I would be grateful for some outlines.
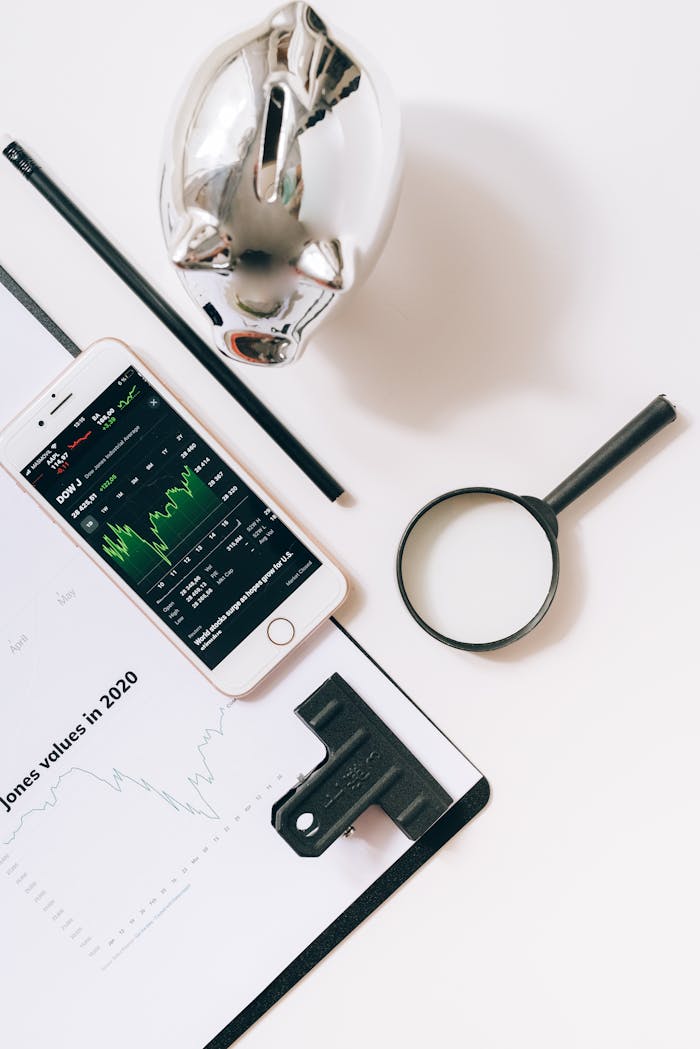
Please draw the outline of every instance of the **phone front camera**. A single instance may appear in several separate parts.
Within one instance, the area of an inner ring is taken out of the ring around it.
[[[39,426],[44,426],[44,420],[39,420],[38,423]]]

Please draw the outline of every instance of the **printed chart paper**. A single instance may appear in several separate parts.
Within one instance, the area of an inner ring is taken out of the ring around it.
[[[0,638],[1,719],[0,746],[0,915],[4,947],[0,964],[3,1043],[21,1049],[50,1045],[56,1049],[122,1049],[126,1045],[167,1045],[169,1049],[201,1049],[412,844],[380,812],[369,811],[357,825],[358,833],[333,845],[319,860],[298,858],[271,826],[271,805],[323,759],[324,748],[293,711],[332,672],[340,671],[456,799],[481,780],[481,774],[332,623],[328,623],[251,698],[233,701],[219,693],[1,470],[3,599]],[[67,364],[68,355],[4,288],[0,288],[4,341],[0,374],[0,423],[4,423]]]

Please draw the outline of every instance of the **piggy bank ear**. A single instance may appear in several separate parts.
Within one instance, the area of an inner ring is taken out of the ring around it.
[[[332,240],[313,241],[306,244],[298,257],[293,263],[294,268],[299,275],[306,278],[323,287],[336,291],[342,290],[345,284],[343,268],[343,261],[340,243],[336,238]]]
[[[186,222],[173,240],[171,251],[172,262],[181,269],[197,269],[228,270],[230,266],[231,245],[229,237],[221,232],[210,216],[196,216]]]

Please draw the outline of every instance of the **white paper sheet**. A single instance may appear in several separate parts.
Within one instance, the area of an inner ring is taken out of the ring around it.
[[[270,805],[325,756],[322,745],[294,714],[294,708],[334,671],[341,673],[428,767],[455,799],[463,796],[482,776],[336,627],[328,623],[250,699],[232,701],[218,693],[0,470],[3,599],[0,636],[0,918],[4,945],[0,965],[3,1043],[21,1049],[50,1044],[55,1049],[165,1045],[170,1049],[200,1049],[411,845],[385,816],[370,811],[356,824],[358,833],[333,845],[319,860],[300,859],[271,827]],[[67,364],[69,355],[2,286],[0,308],[4,331],[0,375],[0,421],[2,425]]]

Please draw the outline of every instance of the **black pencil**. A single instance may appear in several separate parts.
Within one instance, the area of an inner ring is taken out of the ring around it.
[[[4,148],[3,154],[27,179],[123,281],[181,342],[192,354],[332,502],[343,493],[343,488],[332,476],[246,385],[232,371],[223,360],[178,314],[151,284],[144,278],[118,249],[114,246],[17,142],[13,141]]]

